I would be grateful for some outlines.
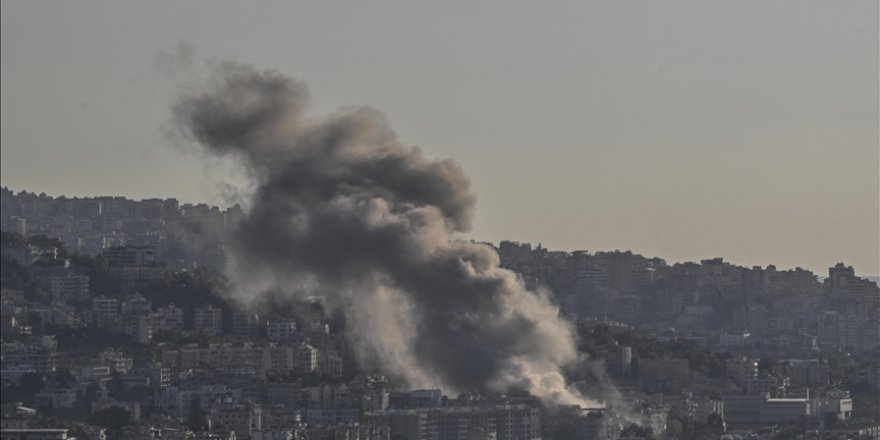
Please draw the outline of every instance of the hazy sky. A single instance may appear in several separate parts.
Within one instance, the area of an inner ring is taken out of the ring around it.
[[[677,261],[722,256],[738,264],[809,268],[822,274],[836,261],[845,261],[862,274],[880,274],[880,139],[878,129],[878,1],[594,2],[369,2],[252,3],[248,2],[2,2],[2,184],[13,189],[72,195],[118,194],[134,197],[175,197],[187,201],[222,202],[224,169],[170,144],[164,134],[175,81],[156,67],[156,55],[186,41],[200,58],[235,59],[304,79],[311,89],[313,117],[347,106],[368,104],[385,112],[404,143],[421,146],[430,157],[456,159],[470,176],[479,198],[474,238],[485,240],[515,239],[563,249],[628,249]]]

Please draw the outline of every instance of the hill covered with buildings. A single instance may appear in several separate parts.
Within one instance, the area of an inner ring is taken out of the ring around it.
[[[534,397],[515,390],[503,395],[482,390],[415,390],[375,365],[362,362],[347,336],[346,317],[316,296],[293,302],[267,292],[264,299],[246,308],[226,294],[229,284],[223,273],[235,264],[225,238],[243,214],[240,207],[225,209],[167,199],[132,200],[120,197],[67,198],[4,190],[0,194],[2,228],[2,377],[5,429],[64,428],[81,438],[220,438],[284,439],[292,438],[429,439],[514,439],[719,438],[727,430],[745,430],[763,438],[877,436],[880,376],[880,289],[844,263],[834,265],[822,279],[808,270],[737,266],[718,258],[676,264],[626,251],[563,252],[511,241],[492,244],[505,268],[515,271],[530,289],[547,291],[565,319],[576,329],[583,361],[565,371],[570,381],[605,408],[548,408]]]

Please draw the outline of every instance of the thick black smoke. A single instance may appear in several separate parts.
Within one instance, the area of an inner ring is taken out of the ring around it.
[[[246,169],[256,188],[248,214],[232,238],[238,270],[234,277],[245,300],[268,287],[304,294],[321,293],[346,312],[349,336],[363,349],[361,355],[408,380],[412,386],[441,386],[448,390],[527,389],[549,403],[586,404],[582,397],[567,387],[559,369],[576,358],[572,333],[544,295],[527,291],[513,273],[499,267],[498,255],[491,247],[458,239],[456,234],[470,230],[475,203],[467,178],[456,162],[427,160],[418,149],[400,145],[381,113],[368,108],[351,109],[320,120],[308,120],[303,114],[308,94],[305,85],[272,71],[260,72],[246,66],[229,64],[218,67],[206,86],[182,97],[174,108],[175,122],[211,153],[234,156]]]

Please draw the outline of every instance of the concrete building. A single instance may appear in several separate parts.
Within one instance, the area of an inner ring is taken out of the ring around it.
[[[52,301],[49,305],[34,304],[30,304],[27,310],[29,315],[38,315],[42,322],[72,327],[78,327],[81,322],[80,316],[76,311],[77,308],[62,301]]]
[[[413,390],[406,392],[395,392],[389,394],[389,407],[393,409],[408,409],[427,408],[440,407],[444,401],[441,389],[429,389],[427,390]]]
[[[364,424],[372,426],[388,426],[392,437],[400,435],[412,440],[468,440],[473,436],[485,435],[490,437],[493,432],[497,440],[532,440],[541,438],[540,410],[526,405],[496,405],[492,406],[460,407],[425,408],[404,410],[396,409],[364,413]]]
[[[41,257],[41,249],[30,244],[23,244],[19,245],[3,246],[0,250],[3,257],[12,261],[22,267],[28,267]]]
[[[823,432],[831,438],[840,439],[872,439],[872,440],[880,438],[880,423],[867,421],[865,422],[836,427],[833,429],[827,429]]]
[[[163,389],[169,387],[172,382],[172,373],[170,368],[165,367],[158,363],[149,368],[150,384],[154,389]]]
[[[799,421],[812,416],[812,406],[809,398],[770,398],[767,394],[757,396],[724,396],[723,401],[724,421],[730,425],[737,426],[752,426],[762,424],[773,424]]]
[[[579,407],[562,407],[557,412],[548,414],[543,424],[543,438],[551,439],[558,438],[592,440],[606,440],[617,437],[611,435],[610,430],[614,429],[603,410],[586,410]]]
[[[792,385],[803,387],[814,387],[827,386],[830,381],[830,366],[815,359],[805,360],[792,359],[787,361],[783,368],[784,374],[790,378]]]
[[[143,266],[112,266],[108,268],[108,273],[112,279],[119,283],[126,289],[132,289],[162,281],[166,275],[165,267],[160,265],[147,265]]]
[[[150,314],[145,313],[137,313],[126,315],[126,318],[124,328],[125,333],[131,336],[134,341],[140,344],[149,344],[153,336],[153,327]]]
[[[827,310],[819,318],[817,325],[817,333],[819,346],[822,351],[833,352],[844,351],[847,347],[847,318],[842,314],[837,311]]]
[[[625,376],[631,374],[632,364],[632,349],[630,346],[618,345],[612,358],[614,368],[620,376]]]
[[[847,421],[852,417],[853,403],[852,399],[847,391],[837,390],[831,390],[813,398],[811,402],[815,411],[816,415],[821,415],[833,413],[839,421]]]
[[[193,398],[198,397],[199,401],[203,408],[211,408],[216,405],[227,404],[233,404],[241,402],[241,390],[229,389],[226,385],[220,384],[214,385],[206,385],[195,388],[182,389],[177,387],[168,387],[160,391],[155,394],[154,404],[156,408],[162,412],[175,417],[186,417],[191,407]]]
[[[305,429],[303,438],[314,439],[335,439],[362,440],[390,440],[389,431],[387,427],[362,426],[355,423],[351,424],[342,423],[323,426],[310,426]],[[294,437],[278,437],[267,437],[263,432],[256,432],[252,440],[287,440]]]
[[[178,332],[183,330],[184,324],[184,308],[178,307],[172,303],[167,306],[161,307],[158,308],[153,316],[153,320],[156,331],[164,330]]]
[[[829,268],[829,275],[825,282],[830,289],[830,293],[835,294],[842,294],[849,293],[850,288],[857,284],[859,279],[855,274],[854,268],[851,266],[847,266],[843,263],[838,263],[833,267]]]
[[[76,391],[69,388],[45,388],[37,393],[35,397],[35,402],[38,407],[50,407],[54,409],[68,409],[73,407],[76,400]]]
[[[317,370],[318,356],[317,349],[307,344],[302,344],[294,348],[294,359],[296,371],[300,373],[310,373]]]
[[[240,312],[233,315],[233,335],[252,338],[257,336],[260,330],[261,324],[259,315],[255,313]]]
[[[123,351],[110,348],[99,353],[98,358],[99,364],[109,367],[112,370],[125,374],[133,368],[134,362],[132,357],[126,355]]]
[[[289,340],[296,334],[296,322],[292,320],[282,320],[280,321],[269,321],[266,323],[267,337],[271,340]]]
[[[729,333],[725,332],[720,335],[719,341],[719,345],[723,347],[740,347],[744,346],[750,337],[750,333],[746,332]]]
[[[155,249],[151,246],[141,246],[127,245],[129,246],[112,247],[105,250],[103,254],[109,266],[139,266],[151,264],[155,262]]]
[[[136,294],[125,302],[125,308],[127,313],[145,313],[147,314],[152,313],[152,303],[141,295],[140,294]]]
[[[82,368],[80,374],[80,380],[84,382],[99,382],[109,380],[111,379],[111,367],[104,365],[94,365],[92,366],[87,366]]]
[[[77,301],[84,300],[89,298],[89,277],[86,275],[71,273],[57,273],[49,275],[46,282],[50,294],[53,300],[62,301]]]
[[[215,336],[220,334],[222,326],[222,311],[221,309],[210,304],[194,309],[193,327],[195,331],[210,336]]]
[[[790,379],[786,376],[779,374],[764,374],[759,377],[748,380],[745,387],[746,393],[750,395],[761,395],[768,394],[772,397],[786,397],[786,391],[790,386]]]
[[[746,357],[733,357],[735,358],[728,359],[725,364],[726,377],[734,382],[742,388],[745,388],[749,382],[757,378],[758,374],[758,360]]]
[[[274,346],[274,345],[267,348],[269,359],[266,373],[273,375],[285,375],[295,371],[296,364],[294,356],[294,348],[290,346]]]
[[[120,312],[119,307],[119,303],[117,299],[103,296],[92,298],[92,311],[94,319],[96,325],[101,326],[106,326],[118,321]]]
[[[214,407],[210,411],[210,418],[212,426],[212,430],[223,431],[234,431],[237,437],[251,438],[256,431],[262,431],[263,425],[262,406],[254,404],[236,404],[234,405],[222,405]]]
[[[803,398],[771,398],[763,401],[760,407],[759,421],[763,423],[778,423],[793,422],[803,420],[811,415],[811,404],[809,399]]]
[[[26,237],[27,233],[27,220],[24,218],[16,216],[10,216],[5,220],[4,229],[21,235]]]
[[[71,438],[68,435],[68,429],[27,428],[3,428],[0,432],[0,440],[66,440]]]
[[[739,426],[757,424],[761,413],[761,407],[767,396],[734,395],[736,396],[723,396],[723,420],[730,425]]]
[[[160,281],[165,278],[166,272],[164,266],[156,262],[154,246],[143,246],[127,245],[125,246],[111,247],[107,249],[103,253],[108,262],[108,274],[126,289],[132,289]]]
[[[675,395],[668,395],[660,394],[658,399],[655,399],[655,403],[659,405],[664,405],[668,407],[670,413],[681,419],[704,424],[711,414],[723,415],[723,401],[709,398],[704,396],[694,396],[690,391]]]
[[[302,418],[305,423],[314,426],[344,424],[352,424],[358,421],[359,417],[359,413],[358,409],[341,407],[309,407],[301,411]]]
[[[4,342],[0,347],[3,357],[2,361],[3,381],[11,378],[16,381],[23,373],[33,372],[44,374],[55,372],[58,364],[57,357],[57,342],[53,336],[45,336],[41,338],[34,338],[21,342]]]
[[[342,377],[343,373],[343,360],[337,352],[328,350],[320,350],[318,354],[317,365],[317,370],[320,374],[332,377]]]

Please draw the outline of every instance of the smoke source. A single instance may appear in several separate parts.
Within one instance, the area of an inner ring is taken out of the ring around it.
[[[172,110],[177,127],[213,154],[230,156],[245,169],[255,188],[247,215],[231,236],[237,268],[233,275],[240,299],[248,302],[270,287],[294,295],[321,294],[346,313],[348,335],[358,348],[362,361],[376,363],[416,387],[438,386],[450,391],[525,389],[538,396],[547,404],[593,405],[567,386],[560,369],[577,358],[572,332],[544,293],[527,291],[514,273],[499,267],[499,257],[492,247],[462,240],[456,235],[470,230],[475,203],[468,179],[456,162],[428,160],[418,149],[401,145],[379,111],[368,108],[349,109],[317,121],[302,115],[309,95],[304,84],[273,71],[259,71],[244,65],[227,63],[217,66],[206,84],[181,96]]]

